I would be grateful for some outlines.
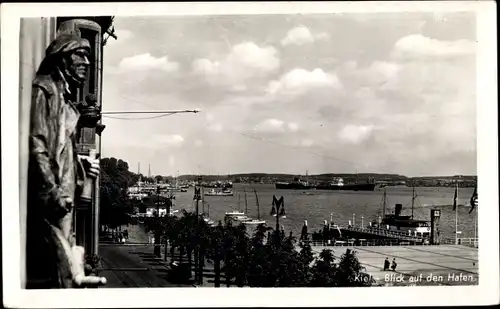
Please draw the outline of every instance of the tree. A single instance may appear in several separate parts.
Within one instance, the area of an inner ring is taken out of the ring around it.
[[[200,259],[196,264],[195,270],[199,270],[198,276],[202,276],[203,265],[206,258],[214,262],[215,278],[215,286],[220,287],[221,270],[225,275],[225,282],[228,287],[232,284],[233,278],[239,288],[246,285],[253,287],[321,287],[366,286],[371,283],[358,279],[364,277],[363,269],[354,251],[349,250],[341,256],[337,264],[332,251],[325,248],[315,259],[307,236],[298,243],[301,250],[297,250],[296,240],[292,233],[285,237],[284,232],[275,233],[272,228],[261,225],[257,226],[249,238],[244,224],[233,226],[229,220],[224,226],[220,221],[217,226],[211,227],[199,216],[191,212],[183,211],[183,216],[177,219],[169,218],[163,218],[163,228],[165,237],[171,240],[171,251],[175,247],[181,248],[181,255],[187,250],[189,264],[191,261],[191,253],[198,245],[200,249]]]
[[[164,179],[164,177],[159,175],[158,175],[154,177],[154,181],[158,183],[163,181]]]
[[[334,262],[333,250],[325,249],[320,253],[319,258],[320,259],[316,259],[314,264],[311,270],[313,275],[309,284],[312,287],[333,287],[338,285],[335,279],[337,268]]]
[[[224,256],[223,243],[224,231],[224,227],[221,221],[219,221],[218,226],[210,228],[209,237],[207,248],[206,255],[209,260],[213,261],[214,265],[215,279],[215,287],[220,287],[221,271],[221,261]]]
[[[236,284],[238,287],[242,287],[246,284],[248,269],[247,271],[248,263],[249,241],[246,231],[246,226],[243,224],[236,226],[227,225],[227,229],[228,241],[225,245],[233,244],[231,246],[226,247],[225,272],[228,279],[235,278]]]
[[[134,212],[135,202],[129,199],[127,192],[128,188],[136,182],[138,178],[135,174],[129,171],[127,162],[114,158],[105,158],[100,161],[101,170],[100,189],[100,223],[113,229],[131,222],[130,214]]]
[[[308,284],[312,279],[311,263],[314,261],[314,257],[310,243],[308,242],[306,237],[306,241],[304,241],[300,242],[299,246],[300,246],[299,258],[300,262],[300,271],[302,283],[305,286],[309,285]]]
[[[345,253],[341,256],[340,261],[338,264],[337,271],[335,278],[337,281],[337,286],[344,287],[354,287],[367,286],[371,285],[371,282],[365,280],[361,280],[361,278],[369,278],[363,272],[364,268],[359,261],[356,255],[356,251],[351,250],[347,249]]]
[[[250,245],[248,277],[248,284],[252,287],[273,287],[271,275],[273,272],[271,259],[273,247],[269,235],[267,238],[267,243],[264,243],[268,229],[262,225],[256,226],[256,228],[250,241]]]

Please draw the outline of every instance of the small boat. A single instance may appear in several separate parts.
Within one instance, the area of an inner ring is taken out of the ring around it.
[[[215,222],[212,220],[208,218],[204,218],[203,220],[210,226],[215,226]]]
[[[224,221],[225,219],[226,223],[228,221],[239,223],[251,220],[245,213],[238,211],[232,211],[225,213]]]
[[[207,192],[203,194],[206,196],[233,196],[234,194],[232,190],[218,190],[212,189]]]
[[[241,222],[244,224],[247,225],[255,225],[266,224],[266,221],[264,220],[252,219],[250,220]]]

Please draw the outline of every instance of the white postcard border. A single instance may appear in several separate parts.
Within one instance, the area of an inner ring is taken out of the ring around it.
[[[1,115],[2,135],[2,198],[3,270],[4,304],[9,307],[46,307],[53,308],[96,307],[200,307],[229,306],[258,307],[337,306],[476,305],[497,303],[499,298],[498,229],[498,148],[497,129],[496,24],[495,3],[491,1],[451,1],[415,2],[314,2],[208,3],[74,3],[3,4],[1,8],[2,68],[2,111]],[[19,22],[21,17],[117,15],[125,16],[142,15],[192,15],[314,13],[400,12],[403,11],[440,12],[477,11],[478,68],[477,81],[477,134],[478,182],[480,187],[479,228],[480,243],[479,254],[479,285],[470,287],[404,287],[382,288],[337,288],[231,289],[229,293],[224,289],[205,288],[191,289],[162,288],[134,289],[102,289],[37,291],[20,289],[19,214],[19,189],[18,135],[13,132],[18,125],[19,77]]]

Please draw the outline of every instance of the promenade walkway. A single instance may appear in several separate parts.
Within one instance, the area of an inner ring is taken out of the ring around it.
[[[99,253],[102,258],[102,269],[99,274],[106,277],[108,282],[103,288],[121,288],[130,287],[134,288],[141,287],[193,287],[189,285],[174,284],[168,281],[167,276],[169,268],[166,263],[154,256],[152,245],[142,245],[100,244],[99,249]]]
[[[312,247],[314,254],[318,254],[324,249],[330,249],[334,251],[334,257],[339,258],[348,249],[355,250],[361,264],[365,267],[368,274],[372,275],[375,280],[381,284],[386,285],[478,285],[478,248],[456,245],[420,246],[416,246],[366,246],[334,247],[314,246]],[[387,256],[390,262],[395,258],[397,265],[396,272],[390,271],[383,271],[383,262]],[[396,280],[403,280],[399,282]]]

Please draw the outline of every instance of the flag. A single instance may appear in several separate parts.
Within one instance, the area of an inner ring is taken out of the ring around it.
[[[471,208],[469,212],[469,214],[474,210],[476,206],[478,201],[477,186],[474,189],[474,191],[470,200]]]
[[[457,199],[458,189],[458,185],[455,189],[455,191],[453,201],[453,210],[456,210],[457,204]]]

